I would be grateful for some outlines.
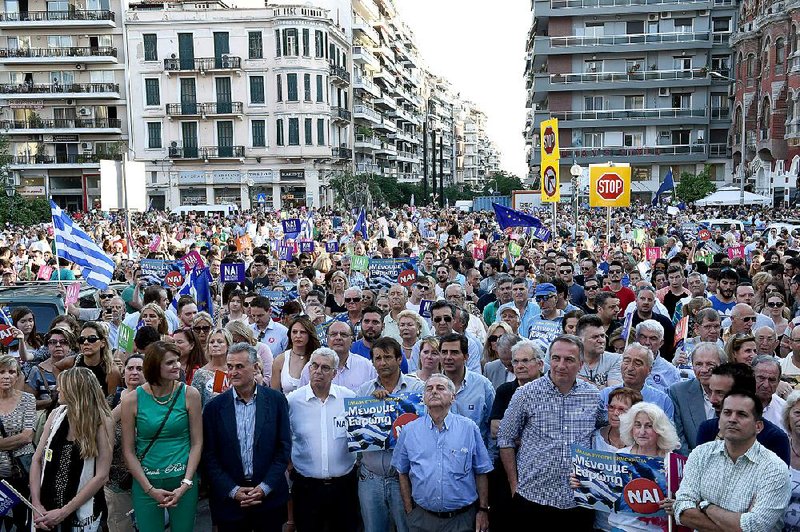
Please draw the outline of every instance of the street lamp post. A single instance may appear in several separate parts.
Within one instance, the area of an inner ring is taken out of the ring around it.
[[[573,194],[575,198],[575,234],[577,238],[578,224],[579,198],[579,178],[583,170],[581,166],[574,160],[573,164],[570,169],[570,172],[573,177]]]
[[[739,169],[740,182],[739,186],[740,190],[740,201],[739,199],[740,206],[744,206],[745,192],[744,188],[745,174],[746,145],[745,130],[745,119],[744,104],[742,108],[741,135],[741,157]],[[735,87],[736,80],[730,77],[714,71],[710,71],[709,76],[727,81],[734,84]]]

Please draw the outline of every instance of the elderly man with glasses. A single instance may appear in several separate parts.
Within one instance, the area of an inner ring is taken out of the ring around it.
[[[722,323],[724,328],[726,322],[730,325],[723,331],[723,339],[726,343],[728,339],[738,334],[751,334],[757,322],[757,315],[753,309],[749,305],[742,303],[737,303],[731,312],[730,319]]]

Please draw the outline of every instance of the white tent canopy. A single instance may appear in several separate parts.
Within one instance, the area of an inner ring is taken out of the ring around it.
[[[695,201],[694,204],[698,206],[715,206],[736,205],[740,204],[740,191],[738,187],[725,187],[702,199]],[[767,197],[745,191],[744,194],[744,205],[762,205],[767,206],[772,204],[772,199]]]

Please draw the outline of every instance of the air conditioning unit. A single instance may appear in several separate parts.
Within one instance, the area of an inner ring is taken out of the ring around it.
[[[660,87],[659,90],[659,96],[662,97],[668,97],[670,94],[670,89],[666,87]]]
[[[91,109],[90,109],[86,107],[81,107],[83,108],[80,108],[78,113],[82,116],[87,116],[91,115]]]
[[[89,142],[82,142],[81,145],[81,149],[85,152],[91,152],[93,148],[93,143]]]
[[[648,21],[658,21],[659,19],[659,15],[656,13],[650,13],[652,14],[648,14]]]
[[[665,13],[661,13],[660,18],[663,19],[668,19],[672,18],[672,13],[670,12],[663,12]]]
[[[701,10],[697,12],[697,16],[704,17],[709,16],[710,12],[709,10]]]

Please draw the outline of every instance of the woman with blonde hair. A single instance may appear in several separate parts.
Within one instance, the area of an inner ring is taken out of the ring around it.
[[[265,344],[256,340],[253,329],[247,325],[241,322],[229,322],[225,327],[231,334],[233,343],[245,342],[256,348],[261,363],[262,375],[265,382],[269,382],[271,378],[272,368],[274,359],[271,349]]]
[[[407,309],[402,311],[398,315],[397,320],[400,337],[400,342],[403,354],[407,362],[409,372],[416,370],[416,362],[412,358],[413,349],[420,336],[423,329],[423,324],[421,316],[415,312]]]
[[[208,312],[203,311],[196,313],[192,320],[192,330],[198,339],[201,346],[205,346],[207,342],[209,333],[214,327],[213,319]]]
[[[111,413],[95,374],[87,368],[77,367],[61,372],[58,377],[59,399],[60,406],[53,411],[45,424],[42,437],[33,458],[30,475],[31,502],[37,511],[33,521],[37,528],[67,532],[77,528],[85,530],[98,530],[102,516],[94,511],[103,507],[99,494],[108,478],[112,455],[113,423]]]
[[[343,312],[347,312],[344,299],[344,293],[349,287],[349,283],[347,277],[344,272],[340,270],[335,270],[331,275],[328,284],[328,293],[325,302],[325,309],[326,315],[334,316]]]
[[[166,337],[169,333],[169,325],[164,310],[157,303],[153,302],[142,307],[140,314],[140,319],[145,325],[150,326],[157,330],[162,337]]]
[[[418,369],[412,374],[424,383],[431,375],[441,372],[441,365],[440,342],[436,337],[432,336],[424,337],[420,342]]]
[[[108,339],[108,325],[102,322],[87,321],[84,325],[77,340],[79,352],[77,356],[67,357],[55,365],[60,371],[73,367],[85,367],[94,373],[106,397],[113,395],[122,381],[120,372],[112,357],[110,343]]]
[[[217,328],[209,333],[205,351],[208,362],[201,368],[195,371],[191,384],[200,394],[202,407],[215,396],[226,390],[227,361],[226,360],[228,349],[234,342],[230,333],[226,328]]]
[[[512,328],[506,322],[496,322],[489,326],[486,340],[484,344],[483,353],[481,361],[482,369],[486,363],[499,359],[499,355],[496,348],[497,340],[505,334],[513,334]]]
[[[757,346],[755,338],[752,333],[740,333],[729,338],[725,345],[724,349],[727,356],[727,363],[742,363],[750,366],[753,360],[757,355]]]

